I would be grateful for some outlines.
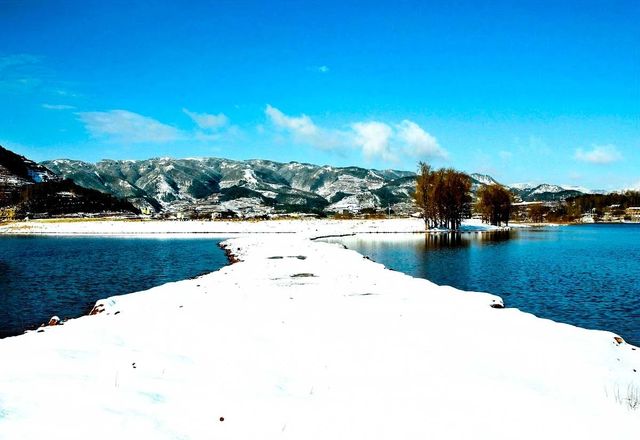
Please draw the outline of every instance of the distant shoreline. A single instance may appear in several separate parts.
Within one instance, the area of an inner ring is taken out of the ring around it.
[[[357,233],[436,233],[445,231],[431,230],[426,232],[423,220],[418,218],[393,218],[389,219],[286,219],[251,221],[226,220],[204,221],[187,220],[183,221],[171,220],[115,220],[111,219],[83,221],[74,219],[66,221],[60,219],[50,220],[37,220],[13,222],[0,225],[0,234],[87,234],[102,235],[155,234],[165,233],[170,234],[203,233],[226,236],[262,233],[300,233],[306,236],[319,235],[335,235]],[[498,230],[505,230],[505,228],[488,225],[476,220],[464,221],[460,232],[474,232]]]

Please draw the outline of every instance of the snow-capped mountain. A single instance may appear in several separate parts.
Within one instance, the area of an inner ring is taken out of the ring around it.
[[[527,190],[535,188],[539,184],[527,183],[515,183],[508,185],[509,188],[517,190]]]
[[[411,193],[415,180],[415,174],[411,172],[391,170],[373,170],[356,167],[341,167],[319,166],[295,162],[281,163],[264,160],[235,161],[217,158],[185,159],[155,158],[150,160],[130,161],[103,160],[95,164],[65,159],[48,161],[43,164],[60,175],[72,179],[79,185],[127,198],[139,207],[159,211],[184,210],[194,206],[203,211],[214,210],[238,209],[242,212],[267,213],[276,210],[283,212],[313,212],[350,210],[385,207],[393,205],[397,210],[410,205]]]
[[[238,161],[219,158],[192,158],[186,159],[154,158],[146,160],[104,160],[94,164],[80,161],[61,159],[43,162],[44,166],[65,178],[69,178],[79,185],[127,199],[140,208],[151,211],[188,211],[205,214],[213,212],[233,211],[251,215],[268,214],[274,212],[334,212],[391,209],[397,212],[412,212],[412,194],[415,188],[415,173],[407,171],[366,169],[358,167],[343,167],[321,166],[296,162],[282,163],[265,160]],[[576,189],[547,184],[516,184],[508,186],[520,201],[561,200],[584,193]],[[500,184],[487,174],[471,173],[473,193],[483,185]]]
[[[483,185],[488,185],[499,184],[494,178],[486,174],[474,173],[470,174],[470,176],[472,179],[472,183],[475,183]]]
[[[575,187],[563,186],[551,184],[515,183],[506,186],[517,196],[515,197],[523,201],[560,201],[571,197],[593,192],[585,189],[579,189]]]

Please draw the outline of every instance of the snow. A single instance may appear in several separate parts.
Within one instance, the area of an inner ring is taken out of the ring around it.
[[[162,196],[170,194],[174,194],[174,190],[169,184],[164,177],[160,176],[156,178],[156,182],[155,183],[158,194]]]
[[[242,197],[220,203],[215,207],[218,212],[230,210],[248,217],[267,215],[273,212],[274,208],[272,207],[263,205],[261,198],[251,197]]]
[[[595,193],[595,191],[582,186],[568,185],[534,184],[535,183],[515,183],[508,186],[518,190],[535,190],[530,194],[555,193],[570,190],[574,191],[578,191],[586,194],[590,194]]]
[[[338,235],[358,233],[391,233],[424,232],[424,224],[423,219],[407,218],[405,219],[358,220],[278,220],[255,222],[227,221],[184,221],[124,220],[80,222],[40,221],[18,222],[0,225],[0,234],[58,234],[62,235],[73,234],[126,235],[131,234],[168,234],[205,233],[223,236],[253,233],[279,233],[311,235]],[[252,207],[258,203],[258,199],[245,198],[228,201],[232,204],[241,200],[243,207]],[[464,222],[464,227],[475,229],[492,227],[480,224],[479,220],[472,219]]]
[[[561,187],[566,190],[570,190],[577,191],[581,192],[585,194],[590,194],[594,193],[594,191],[590,189],[583,186],[570,185],[566,185],[562,184]]]
[[[345,211],[358,212],[363,209],[372,209],[376,207],[379,202],[379,198],[375,195],[370,193],[359,193],[345,197],[339,201],[330,205],[326,209],[327,211],[340,212]]]
[[[523,190],[532,189],[538,186],[539,186],[539,184],[529,183],[515,183],[508,185],[508,187],[520,190]]]
[[[354,194],[370,190],[380,189],[384,184],[384,182],[378,179],[371,180],[366,178],[361,178],[348,174],[339,174],[336,180],[328,180],[324,182],[321,187],[316,189],[314,192],[323,197],[329,198],[339,192],[342,192],[348,194]]]
[[[252,169],[248,168],[246,168],[243,173],[244,179],[248,184],[252,184],[254,187],[258,182],[254,173]]]
[[[180,222],[29,222],[0,227],[0,232],[81,233],[224,232],[234,235],[225,245],[240,262],[196,279],[167,284],[147,291],[100,300],[104,312],[0,342],[0,439],[66,438],[234,439],[425,438],[537,439],[541,438],[636,439],[640,428],[640,410],[631,410],[624,400],[640,388],[640,352],[608,332],[588,330],[535,317],[514,309],[495,309],[502,301],[492,294],[463,292],[389,270],[339,245],[309,240],[313,237],[330,233],[410,231],[422,227],[420,219],[366,221]]]
[[[535,188],[531,193],[532,195],[534,194],[551,193],[555,193],[564,191],[564,188],[561,187],[557,185],[543,184]]]
[[[256,189],[257,192],[268,198],[272,198],[275,199],[278,195],[278,193],[273,191]],[[304,203],[304,198],[303,201],[302,203]],[[261,200],[260,203],[262,203]]]
[[[484,174],[474,173],[470,175],[470,176],[479,182],[483,184],[488,185],[498,184],[491,176]]]

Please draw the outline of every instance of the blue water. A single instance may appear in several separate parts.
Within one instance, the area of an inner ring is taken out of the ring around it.
[[[507,232],[447,234],[364,235],[340,238],[338,241],[388,267],[414,276],[428,279],[440,285],[448,285],[465,290],[488,292],[502,296],[507,307],[515,307],[539,316],[588,328],[609,330],[619,334],[631,343],[640,344],[640,225],[622,224],[602,225],[598,224],[511,230]]]
[[[34,328],[49,320],[51,316],[76,317],[86,314],[98,299],[143,290],[166,283],[196,276],[219,269],[228,263],[224,253],[217,245],[221,240],[206,237],[152,238],[130,237],[81,237],[0,236],[0,337],[20,334],[26,329]]]

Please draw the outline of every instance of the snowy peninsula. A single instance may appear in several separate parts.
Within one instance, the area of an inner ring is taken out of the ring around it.
[[[424,227],[421,219],[364,221],[295,220],[275,222],[23,222],[0,226],[0,233],[91,234],[207,233],[231,237],[222,244],[235,263],[207,275],[97,302],[100,313],[0,341],[0,439],[103,439],[126,438],[171,439],[472,439],[603,439],[637,439],[640,426],[640,351],[611,332],[587,330],[542,319],[515,309],[503,308],[501,298],[487,293],[464,292],[392,271],[342,246],[313,240],[317,237],[362,232],[418,232]],[[481,231],[482,225],[470,224],[468,231]]]

